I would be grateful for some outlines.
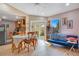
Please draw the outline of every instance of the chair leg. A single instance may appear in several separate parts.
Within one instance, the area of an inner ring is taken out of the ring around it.
[[[69,52],[72,50],[74,50],[74,45],[70,48]]]
[[[29,51],[29,43],[28,45],[28,53]]]
[[[15,49],[16,51],[16,47],[14,43],[12,45],[11,51],[12,49],[12,52],[13,54]]]
[[[21,41],[18,45],[18,52],[19,54],[22,49],[22,43]]]
[[[33,43],[34,51],[36,46],[36,41],[34,39]]]
[[[72,47],[68,50],[70,51],[65,52],[66,55],[70,55],[68,54],[71,53],[71,50],[75,51],[74,46],[73,44]]]

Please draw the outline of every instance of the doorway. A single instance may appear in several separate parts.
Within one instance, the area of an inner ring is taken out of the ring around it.
[[[37,33],[37,38],[40,39],[45,39],[46,29],[45,30],[46,27],[45,22],[32,21],[30,25],[30,31],[36,31]]]

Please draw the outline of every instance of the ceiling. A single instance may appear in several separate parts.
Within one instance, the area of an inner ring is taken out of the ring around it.
[[[66,6],[66,3],[11,3],[8,5],[10,5],[23,12],[29,15],[34,15],[41,16],[45,16],[45,17],[54,15],[65,12],[73,10],[79,8],[79,3],[72,3],[68,6]]]
[[[13,21],[11,20],[15,21],[16,20],[16,16],[11,14],[9,14],[6,12],[2,10],[0,10],[0,18],[3,18],[5,20],[9,20]]]
[[[15,11],[11,12],[11,11],[12,10],[14,9],[8,8],[11,6],[20,11],[24,12],[26,15],[30,15],[43,16],[47,17],[50,16],[54,15],[65,12],[73,10],[79,8],[79,4],[77,3],[71,4],[68,6],[65,5],[65,3],[8,3],[8,5],[0,3],[0,18],[5,17],[6,17],[7,20],[16,21],[17,20],[17,16],[19,15],[15,15],[16,12]],[[8,6],[9,4],[10,6]],[[18,13],[19,13],[19,12],[18,11]],[[20,18],[21,17],[19,17],[19,18]],[[11,10],[10,10],[10,9],[11,9]]]
[[[0,19],[2,19],[10,21],[15,21],[19,19],[20,18],[22,17],[20,17],[16,15],[15,15],[11,12],[6,4],[0,3]]]

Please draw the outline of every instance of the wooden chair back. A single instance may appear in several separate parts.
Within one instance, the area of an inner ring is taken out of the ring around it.
[[[26,33],[28,34],[28,39],[33,38],[35,33],[36,32],[30,32]]]

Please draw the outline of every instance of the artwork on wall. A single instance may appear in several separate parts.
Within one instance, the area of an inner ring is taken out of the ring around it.
[[[67,25],[68,29],[72,29],[73,27],[73,20],[68,20],[68,27]]]
[[[65,18],[62,18],[62,25],[67,25],[67,17],[63,17]]]
[[[66,17],[62,18],[62,26],[66,27],[65,26],[68,28],[66,29],[72,29],[73,27],[73,20],[69,20],[67,19],[69,18]]]
[[[59,22],[60,22],[58,18],[54,19],[53,18],[50,22],[50,26],[52,30],[50,30],[54,32],[52,33],[59,33]]]

